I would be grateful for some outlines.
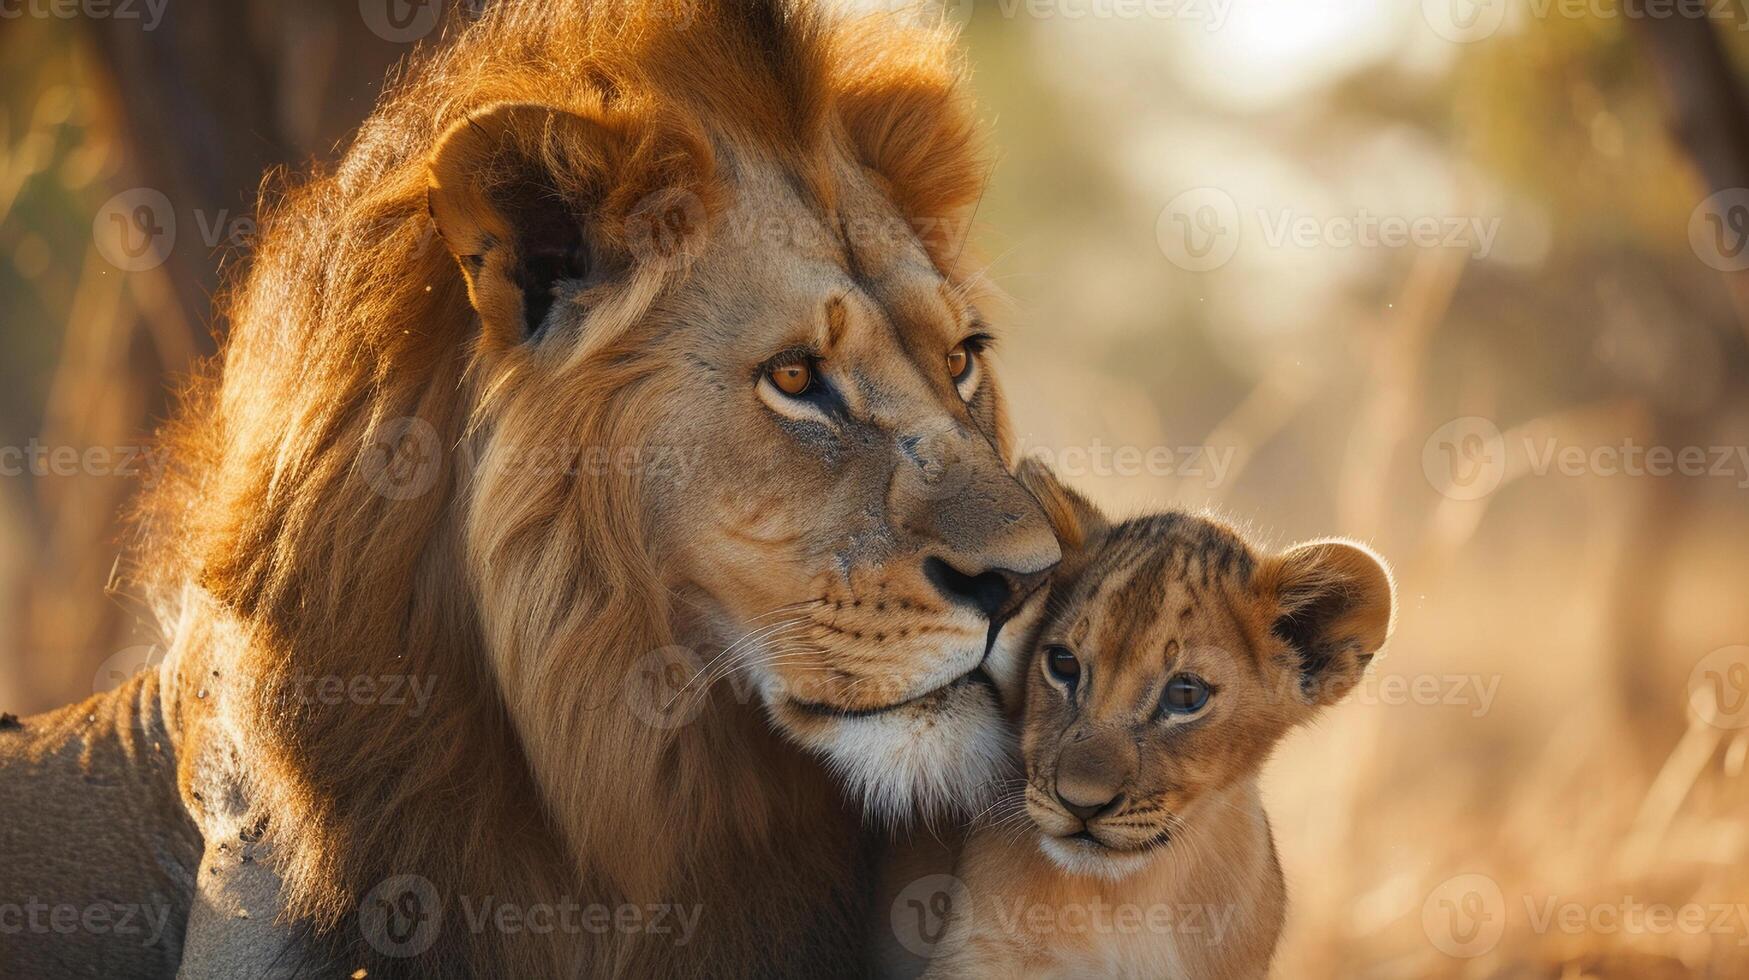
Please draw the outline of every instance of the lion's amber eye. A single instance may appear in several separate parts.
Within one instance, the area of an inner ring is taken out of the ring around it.
[[[779,390],[790,396],[799,396],[806,393],[813,385],[814,377],[812,367],[805,363],[792,363],[777,366],[770,369],[769,378]]]
[[[970,372],[972,366],[973,356],[971,351],[966,343],[962,343],[951,349],[947,356],[947,362],[951,378],[956,382],[962,382]]]

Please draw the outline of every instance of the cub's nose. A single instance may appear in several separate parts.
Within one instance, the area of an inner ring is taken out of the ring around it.
[[[1033,573],[1024,573],[1002,568],[991,569],[968,573],[957,568],[941,557],[929,557],[924,564],[924,573],[940,594],[950,602],[975,610],[992,622],[1003,622],[1045,579],[1049,570]]]
[[[1063,788],[1059,787],[1057,791],[1058,801],[1066,811],[1085,822],[1105,812],[1116,809],[1121,803],[1121,794],[1106,797],[1103,793],[1095,793],[1091,795],[1099,799],[1091,802],[1079,799],[1066,794]]]
[[[1069,732],[1059,752],[1055,776],[1054,794],[1065,810],[1084,821],[1119,809],[1123,803],[1123,793],[1137,765],[1137,750],[1133,741],[1120,729],[1096,729],[1078,728]]]

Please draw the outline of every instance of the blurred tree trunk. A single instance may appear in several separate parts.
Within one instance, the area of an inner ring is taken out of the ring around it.
[[[1628,18],[1639,47],[1657,77],[1672,138],[1686,151],[1709,194],[1735,189],[1749,189],[1749,104],[1712,21],[1707,18],[1671,16]],[[1749,335],[1749,271],[1724,273],[1741,324]],[[1749,191],[1744,202],[1749,206]]]
[[[89,38],[111,76],[116,122],[126,142],[135,179],[168,195],[185,223],[169,264],[176,300],[190,324],[207,324],[210,298],[219,281],[218,252],[226,244],[202,239],[235,218],[253,215],[262,176],[271,170],[331,157],[372,107],[387,71],[413,48],[375,36],[363,20],[357,0],[309,0],[291,5],[271,0],[177,0],[154,31],[141,30],[133,21],[89,19]],[[211,350],[210,331],[198,329],[191,338],[200,350]]]
[[[45,412],[40,439],[46,446],[123,447],[142,445],[169,409],[168,391],[203,357],[217,349],[211,299],[250,244],[258,190],[268,171],[334,157],[374,103],[383,79],[413,45],[382,37],[367,25],[358,0],[177,0],[150,31],[138,19],[82,18],[78,25],[102,75],[97,81],[104,115],[124,148],[124,174],[111,193],[141,187],[162,191],[176,212],[176,239],[166,262],[156,269],[119,275],[96,252],[90,253]],[[40,709],[91,694],[98,666],[116,652],[156,638],[136,602],[105,594],[115,578],[122,530],[119,515],[139,480],[87,473],[73,478],[34,481],[36,548],[23,581],[14,647],[25,655],[23,710]]]
[[[1652,480],[1641,490],[1616,569],[1611,603],[1615,701],[1643,750],[1641,761],[1649,767],[1660,764],[1685,727],[1681,706],[1675,712],[1667,678],[1658,668],[1668,596],[1682,534],[1699,508],[1703,480],[1675,477]],[[1657,80],[1671,137],[1690,157],[1704,198],[1722,191],[1749,187],[1749,105],[1711,19],[1675,16],[1628,18],[1636,44]],[[1692,411],[1674,410],[1652,400],[1652,445],[1677,447],[1706,444],[1708,423]],[[1719,329],[1724,347],[1738,360],[1749,332],[1749,272],[1722,272],[1736,315],[1735,329]]]

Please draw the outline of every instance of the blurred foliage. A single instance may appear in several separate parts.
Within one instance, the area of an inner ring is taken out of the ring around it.
[[[1622,16],[1519,18],[1488,40],[1454,45],[1429,32],[1419,2],[1240,0],[1226,24],[1005,16],[1011,4],[979,0],[965,35],[1000,153],[977,237],[993,280],[1013,298],[999,352],[1024,447],[1200,447],[1235,454],[1231,476],[1070,474],[1113,508],[1212,505],[1278,543],[1335,533],[1366,537],[1399,566],[1403,616],[1383,677],[1494,677],[1500,696],[1483,714],[1468,704],[1352,703],[1283,749],[1267,786],[1295,900],[1281,976],[1406,977],[1749,976],[1738,937],[1525,932],[1518,898],[1726,902],[1749,897],[1744,736],[1693,723],[1684,711],[1689,671],[1707,651],[1749,641],[1744,492],[1731,481],[1518,475],[1485,501],[1442,498],[1423,470],[1423,444],[1448,420],[1481,415],[1510,433],[1549,434],[1568,445],[1749,445],[1747,334],[1719,276],[1690,250],[1687,227],[1707,191],[1667,132],[1667,110]],[[123,183],[96,69],[72,24],[22,19],[0,34],[0,445],[37,436],[83,291],[115,272],[92,266],[91,216]],[[1175,267],[1159,242],[1161,212],[1181,190],[1221,187],[1248,213],[1436,215],[1499,222],[1494,250],[1347,247],[1271,248],[1250,227],[1231,263],[1204,273]],[[1509,933],[1496,950],[1471,962],[1446,956],[1429,937],[1422,910],[1442,881],[1461,873],[1487,874],[1509,898]],[[0,480],[0,596],[15,597],[40,557],[39,481]],[[6,636],[0,649],[0,699],[25,676],[36,699],[74,698],[97,660],[55,665]],[[65,597],[54,621],[81,623],[108,600],[98,590]],[[1716,24],[1740,70],[1749,71],[1749,37],[1739,15]],[[97,565],[111,561],[114,539],[98,535]]]
[[[104,181],[114,174],[115,160],[110,138],[101,130],[91,90],[88,67],[77,53],[73,32],[52,24],[23,19],[8,23],[0,71],[0,197],[0,314],[5,324],[5,356],[0,359],[0,432],[8,445],[18,444],[37,431],[65,324],[78,286],[79,271],[92,246],[90,222],[80,217],[94,214],[104,197]]]

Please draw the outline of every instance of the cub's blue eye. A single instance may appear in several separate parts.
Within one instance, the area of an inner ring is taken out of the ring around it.
[[[1201,679],[1189,674],[1179,674],[1169,680],[1162,695],[1162,706],[1165,713],[1188,715],[1199,711],[1207,704],[1212,692],[1208,685]]]
[[[1045,654],[1048,669],[1053,677],[1073,689],[1077,682],[1081,673],[1081,665],[1073,653],[1066,648],[1058,646],[1046,648]]]

